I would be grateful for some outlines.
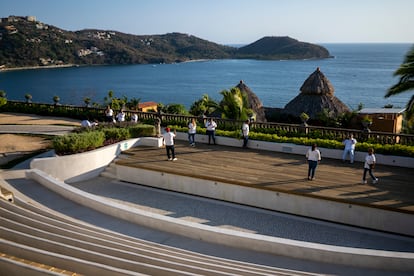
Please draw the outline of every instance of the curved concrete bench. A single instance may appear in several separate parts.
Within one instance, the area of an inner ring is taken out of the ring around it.
[[[19,254],[31,259],[45,263],[55,262],[55,259],[60,258],[59,265],[65,268],[71,261],[80,273],[91,273],[93,267],[104,275],[112,273],[134,275],[134,272],[148,273],[152,275],[191,275],[195,274],[208,275],[227,275],[231,274],[252,275],[274,275],[286,270],[221,259],[160,245],[122,236],[113,232],[109,233],[105,230],[73,221],[77,225],[72,225],[72,220],[62,219],[59,215],[56,220],[45,215],[44,209],[36,209],[43,214],[38,214],[20,207],[0,202],[1,208],[5,211],[4,216],[0,218],[0,225],[4,238],[9,240],[2,245],[0,242],[0,248],[9,245],[8,252]],[[92,267],[88,270],[83,267],[81,263],[87,263]],[[303,273],[290,271],[293,275],[300,275]],[[32,255],[41,250],[42,254]],[[76,262],[81,262],[80,266],[76,266]]]
[[[335,246],[310,243],[247,233],[226,229],[220,229],[208,226],[159,215],[132,208],[116,202],[111,202],[101,197],[88,193],[82,191],[54,178],[39,170],[30,170],[26,172],[27,177],[32,179],[43,185],[49,189],[77,203],[107,214],[135,223],[160,230],[183,235],[192,238],[209,242],[232,246],[274,254],[315,261],[354,266],[375,268],[377,269],[414,271],[414,253],[394,252],[375,250],[350,248]]]

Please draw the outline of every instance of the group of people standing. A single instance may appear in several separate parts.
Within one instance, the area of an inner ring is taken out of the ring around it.
[[[215,134],[217,126],[217,123],[211,118],[207,118],[209,119],[205,122],[206,134],[208,137],[208,144],[216,144]],[[195,118],[192,118],[188,125],[188,137],[190,145],[191,146],[195,146],[195,137],[197,125]],[[249,120],[247,120],[242,124],[241,131],[243,139],[243,143],[242,147],[247,148],[248,139],[249,135]]]
[[[308,164],[308,169],[307,180],[315,180],[315,175],[316,169],[321,160],[321,154],[316,144],[313,144],[309,150],[305,154]],[[373,171],[376,161],[374,150],[370,148],[365,158],[363,175],[362,180],[363,185],[367,183],[366,177],[368,172],[374,184],[378,183],[378,178],[374,177]],[[357,141],[351,133],[343,142],[344,148],[341,161],[344,162],[349,154],[350,164],[354,164],[355,148]],[[170,129],[167,127],[163,137],[166,148],[168,160],[178,160],[175,156],[174,141],[175,133],[171,133]],[[208,144],[216,144],[215,135],[217,124],[211,117],[205,122],[206,132],[208,139]],[[190,146],[195,147],[195,136],[197,129],[197,123],[195,118],[192,118],[188,125],[188,138]],[[242,148],[247,148],[250,130],[249,125],[250,121],[247,120],[242,124],[241,131],[243,142]]]
[[[206,130],[206,134],[208,137],[208,144],[210,145],[211,143],[216,144],[215,135],[217,124],[212,118],[209,118],[205,123]],[[192,118],[188,125],[188,138],[190,146],[195,146],[195,136],[197,127],[197,123],[195,118]]]
[[[321,160],[321,154],[316,144],[313,144],[311,148],[307,151],[306,156],[305,154],[308,164],[308,180],[315,180],[315,172],[318,165]],[[375,168],[376,160],[373,148],[369,148],[366,156],[365,157],[364,168],[362,180],[362,183],[365,184],[367,183],[367,178],[366,180],[367,172],[370,176],[373,184],[377,184],[378,180],[373,173],[373,169]],[[342,142],[344,146],[344,150],[342,156],[342,162],[344,162],[349,154],[350,162],[352,164],[354,164],[355,148],[357,141],[351,134]]]
[[[165,146],[168,160],[171,161],[176,161],[177,159],[175,155],[174,139],[176,136],[176,132],[172,133],[170,128],[166,127],[163,136],[163,145]],[[210,117],[205,124],[206,129],[206,133],[208,136],[208,143],[211,144],[211,140],[216,145],[215,136],[215,132],[217,125],[215,121]],[[195,147],[195,136],[197,129],[197,123],[195,119],[196,118],[192,118],[188,125],[188,138],[190,146]]]
[[[167,156],[168,160],[172,160],[174,161],[178,159],[175,156],[174,139],[176,136],[175,131],[173,134],[170,128],[167,127],[163,135],[163,144],[166,148]],[[216,145],[216,140],[215,135],[217,124],[212,118],[208,118],[205,123],[206,133],[208,137],[208,143],[209,145],[213,144]],[[188,125],[188,138],[190,146],[195,147],[195,137],[197,130],[197,122],[195,118],[192,118]],[[249,122],[248,120],[243,123],[242,127],[243,143],[243,148],[246,148],[247,146],[249,131]]]
[[[123,109],[120,110],[114,118],[114,112],[112,108],[108,105],[106,109],[105,110],[105,121],[112,123],[119,122],[124,122],[126,119],[126,115]],[[137,123],[138,121],[138,115],[135,113],[134,112],[131,116],[131,122]]]

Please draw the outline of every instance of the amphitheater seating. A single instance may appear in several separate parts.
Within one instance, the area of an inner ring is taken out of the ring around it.
[[[302,272],[274,268],[213,257],[166,246],[126,236],[93,226],[23,201],[13,203],[0,199],[0,206],[2,213],[0,225],[1,236],[0,243],[1,260],[0,275],[9,275],[18,271],[20,275],[76,275],[80,274],[93,275],[310,275]]]

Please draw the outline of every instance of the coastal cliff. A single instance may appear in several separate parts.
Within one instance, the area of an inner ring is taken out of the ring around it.
[[[321,46],[303,42],[287,37],[266,37],[246,46],[239,48],[222,45],[199,38],[192,35],[179,33],[171,33],[160,35],[133,35],[114,31],[90,29],[73,32],[64,30],[38,21],[33,17],[11,16],[0,20],[0,69],[49,67],[56,66],[84,65],[123,64],[148,64],[181,62],[204,59],[238,59],[242,58],[249,59],[301,59],[324,58],[330,57],[328,50]]]

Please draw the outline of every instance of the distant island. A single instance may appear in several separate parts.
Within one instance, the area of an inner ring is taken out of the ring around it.
[[[89,65],[142,64],[174,63],[207,59],[252,59],[275,60],[302,59],[319,59],[331,57],[329,51],[322,46],[304,42],[288,37],[265,37],[251,44],[239,48],[222,45],[199,38],[192,35],[177,33],[170,33],[162,35],[134,35],[113,31],[89,29],[74,32],[65,30],[37,21],[34,16],[11,16],[0,19],[0,70],[12,69]]]

